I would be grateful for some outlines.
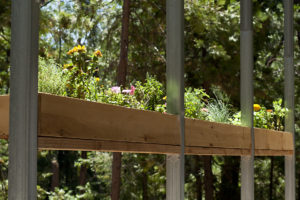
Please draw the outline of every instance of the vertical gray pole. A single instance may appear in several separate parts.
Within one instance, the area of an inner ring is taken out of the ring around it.
[[[241,22],[240,29],[240,62],[241,69],[240,84],[241,106],[241,120],[243,125],[246,126],[251,127],[251,156],[241,156],[241,200],[254,200],[254,150],[255,146],[254,142],[253,119],[253,37],[252,14],[252,0],[241,0],[240,11]]]
[[[11,67],[10,90],[10,123],[9,127],[10,131],[9,136],[9,170],[8,177],[9,183],[8,200],[31,200],[37,198],[36,186],[37,184],[37,123],[38,105],[37,86],[38,64],[38,50],[39,4],[37,0],[13,0],[12,4],[11,55]]]
[[[293,0],[283,0],[284,4],[284,75],[285,79],[284,80],[284,91],[285,107],[289,110],[285,119],[285,131],[292,133],[294,138],[294,144],[295,146],[294,125],[294,60],[293,62],[294,53],[293,44],[294,40],[293,19]],[[295,154],[291,156],[285,156],[285,200],[295,200],[296,197],[295,192]]]
[[[166,15],[167,27],[167,46],[166,50],[167,54],[167,112],[169,113],[178,115],[179,119],[180,126],[181,150],[180,155],[167,155],[167,200],[184,200],[184,74],[183,76],[184,70],[183,71],[184,61],[184,0],[166,0],[167,16]]]

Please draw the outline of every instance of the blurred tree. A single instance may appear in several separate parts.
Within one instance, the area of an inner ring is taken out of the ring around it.
[[[9,75],[10,55],[10,37],[11,31],[10,33],[11,19],[10,20],[11,12],[11,8],[10,10],[11,5],[11,1],[0,0],[0,19],[1,17],[0,26],[0,94],[3,94],[8,93],[9,89]]]
[[[128,45],[129,29],[130,7],[130,0],[124,0],[123,3],[122,27],[121,37],[120,54],[119,64],[117,70],[117,78],[116,76],[118,86],[125,87],[126,85],[126,81],[128,62]],[[121,152],[114,152],[113,154],[112,171],[112,180],[111,199],[114,200],[118,200],[120,199],[121,177],[121,162],[122,156]]]

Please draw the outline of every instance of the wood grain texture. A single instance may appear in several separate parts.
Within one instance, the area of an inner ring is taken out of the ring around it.
[[[70,150],[93,151],[118,152],[140,153],[163,154],[179,154],[180,150],[180,146],[170,145],[151,144],[128,142],[103,141],[99,140],[88,140],[64,138],[50,137],[44,137],[40,136],[38,141],[39,143],[40,149],[47,150]],[[235,149],[225,148],[203,147],[186,147],[184,152],[188,155],[214,155],[235,156],[246,155],[250,154],[250,149]],[[291,150],[269,150],[257,149],[255,152],[256,156],[264,156],[268,155],[271,156],[290,155],[294,152]]]
[[[176,116],[163,114],[155,112],[144,111],[106,104],[90,102],[72,98],[59,97],[57,96],[43,94],[41,98],[40,125],[40,136],[50,136],[70,138],[93,139],[117,141],[137,142],[146,143],[173,144],[179,144],[179,137],[177,137],[179,129]]]
[[[5,95],[7,96],[0,96],[0,138],[3,139],[8,139],[9,125],[9,96]]]
[[[179,125],[177,116],[168,114],[162,114],[157,112],[145,111],[106,104],[91,102],[72,98],[62,97],[41,93],[39,96],[39,148],[43,149],[92,150],[100,151],[154,153],[170,154],[175,153],[179,153]],[[185,118],[186,132],[186,153],[198,155],[246,155],[250,153],[251,140],[250,139],[250,128],[206,121]],[[255,128],[255,137],[256,155],[290,155],[293,151],[293,141],[291,133]],[[8,139],[8,134],[9,96],[0,96],[0,138]]]

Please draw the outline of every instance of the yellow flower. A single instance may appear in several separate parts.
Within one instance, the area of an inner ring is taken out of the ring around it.
[[[76,52],[81,52],[86,53],[86,47],[84,46],[79,45],[77,46],[76,46],[72,49],[67,52],[68,55],[71,55]]]
[[[254,111],[259,111],[261,108],[262,107],[258,104],[254,104],[253,107]]]
[[[64,70],[69,70],[73,68],[73,65],[71,64],[64,64],[63,67]]]
[[[65,69],[73,65],[71,64],[64,64],[63,67],[63,69]]]
[[[273,110],[271,109],[269,109],[265,111],[272,113],[270,112],[273,112]]]
[[[67,54],[70,55],[74,53],[73,49],[72,49],[68,51]]]
[[[94,52],[94,56],[98,57],[102,57],[103,56],[100,50],[98,50]]]
[[[164,95],[163,100],[166,100],[167,98],[167,96],[165,96]]]
[[[86,52],[86,48],[83,44],[83,46],[79,45],[77,47],[77,51],[80,52],[86,53],[84,52]],[[75,48],[76,48],[76,47],[75,46]]]
[[[99,82],[101,80],[99,79],[101,78],[97,77],[95,78],[96,82]]]

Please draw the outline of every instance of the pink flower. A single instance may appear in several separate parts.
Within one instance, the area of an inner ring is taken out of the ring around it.
[[[120,89],[120,87],[116,86],[112,87],[111,90],[112,92],[117,94],[121,92]]]
[[[135,87],[133,85],[131,86],[130,95],[134,95],[135,89]]]
[[[208,112],[208,109],[206,108],[202,108],[201,111],[204,112]]]
[[[134,95],[135,87],[133,86],[132,85],[130,90],[122,90],[122,93],[127,94]]]

